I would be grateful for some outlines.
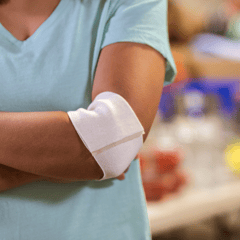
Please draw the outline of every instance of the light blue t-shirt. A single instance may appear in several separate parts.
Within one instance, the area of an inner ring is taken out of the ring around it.
[[[165,84],[169,83],[173,80],[175,69],[169,46],[167,28],[167,0],[62,0],[51,15],[37,30],[31,37],[24,41],[19,41],[0,24],[0,111],[20,112],[41,111],[73,111],[81,107],[86,109],[91,102],[91,95],[94,76],[101,49],[111,43],[127,41],[147,44],[161,53],[167,60]],[[124,181],[114,179],[102,181],[88,181],[65,184],[53,183],[45,181],[32,183],[0,193],[0,240],[151,240],[145,199],[141,179],[138,160],[134,159]]]

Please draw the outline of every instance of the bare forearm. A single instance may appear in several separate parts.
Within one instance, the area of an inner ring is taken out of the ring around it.
[[[57,183],[70,183],[73,181],[63,179],[59,179],[44,177],[29,173],[25,172],[12,168],[8,167],[4,165],[0,165],[0,192],[1,192],[15,188],[20,186],[25,185],[29,183],[41,181],[47,181]]]
[[[43,180],[43,177],[29,173],[25,172],[15,169],[2,165],[0,165],[0,192],[1,192],[27,184],[32,182],[39,181]]]
[[[19,170],[42,176],[62,179],[83,180],[100,179],[102,176],[102,172],[100,168],[77,134],[66,112],[40,112],[20,113],[0,112],[0,164],[2,164]]]

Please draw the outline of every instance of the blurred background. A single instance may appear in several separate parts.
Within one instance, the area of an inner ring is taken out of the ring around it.
[[[223,239],[240,240],[240,87],[240,0],[169,0],[169,32],[171,48],[178,72],[175,82],[168,86],[164,87],[160,105],[150,133],[140,152],[141,171],[145,193],[148,205],[148,211],[153,239],[219,240]]]

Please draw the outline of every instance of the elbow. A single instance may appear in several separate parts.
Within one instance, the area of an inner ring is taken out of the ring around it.
[[[111,178],[115,178],[119,176],[128,168],[131,163],[135,158],[141,148],[143,144],[143,139],[142,134],[137,135],[139,136],[132,136],[132,139],[129,139],[129,138],[115,144],[115,146],[110,147],[95,155],[94,157],[96,161],[101,168],[104,175],[103,176],[100,180],[110,179]]]

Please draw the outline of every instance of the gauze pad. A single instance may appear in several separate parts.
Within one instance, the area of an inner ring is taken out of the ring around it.
[[[89,106],[87,110],[82,108],[75,111],[69,111],[68,113],[69,117],[79,136],[87,148],[91,153],[101,168],[104,174],[102,180],[116,177],[120,175],[125,171],[139,151],[143,144],[143,139],[144,129],[133,110],[126,100],[118,94],[111,92],[104,92],[99,94]]]

